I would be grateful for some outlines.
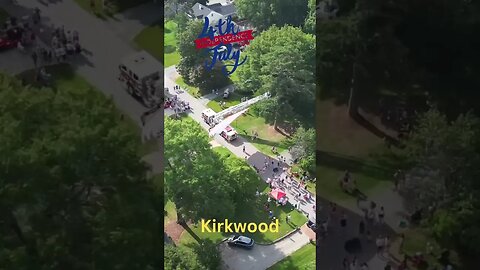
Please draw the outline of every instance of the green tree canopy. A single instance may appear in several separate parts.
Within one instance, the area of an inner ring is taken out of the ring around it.
[[[168,166],[165,175],[165,187],[167,196],[175,203],[178,213],[182,214],[185,218],[197,221],[202,218],[208,219],[213,218],[230,218],[234,216],[236,207],[248,202],[254,195],[254,187],[258,178],[250,167],[244,162],[240,165],[239,161],[222,158],[211,149],[207,132],[199,125],[190,119],[175,120],[169,118],[165,120],[165,157],[168,161]]]
[[[258,29],[262,31],[273,25],[282,26],[286,25],[301,26],[303,25],[308,14],[308,0],[292,0],[288,1],[278,0],[267,1],[255,0],[238,0],[234,2],[237,8],[238,16],[249,21]]]
[[[272,101],[259,104],[258,106],[268,106],[269,110],[264,110],[270,114],[274,111],[273,121],[275,125],[279,117],[296,120],[306,125],[312,125],[314,117],[315,77],[315,39],[312,35],[303,33],[298,27],[286,26],[281,28],[272,27],[253,40],[246,51],[248,60],[238,72],[241,82],[239,86],[243,91],[251,91],[258,94],[270,92],[272,96]]]
[[[478,222],[480,199],[479,201],[480,187],[477,180],[480,176],[480,143],[479,136],[480,130],[479,119],[471,114],[460,115],[455,121],[449,122],[446,116],[442,114],[436,109],[432,109],[420,117],[414,132],[408,140],[406,146],[406,152],[411,161],[411,169],[408,171],[403,189],[404,193],[408,195],[409,202],[422,209],[429,209],[434,216],[432,227],[434,234],[445,243],[449,244],[453,243],[470,255],[478,255],[480,251],[476,244],[480,236],[474,224]]]
[[[290,153],[294,159],[298,159],[302,168],[303,169],[313,174],[315,171],[315,160],[316,138],[316,133],[315,129],[305,129],[302,127],[300,127],[291,138],[288,139],[286,143],[290,150]]]
[[[201,33],[203,26],[203,21],[197,20],[189,20],[184,28],[178,28],[177,40],[177,44],[181,59],[177,67],[179,73],[187,84],[198,87],[201,89],[210,89],[223,87],[231,83],[231,79],[222,72],[223,63],[217,60],[217,62],[212,70],[207,70],[206,64],[211,62],[212,56],[208,54],[208,49],[200,49],[196,48],[195,41]]]
[[[147,167],[140,160],[138,135],[125,123],[121,123],[112,102],[96,91],[69,88],[53,90],[25,87],[17,80],[4,75],[0,75],[0,187],[0,248],[1,269],[126,269],[153,269],[161,266],[161,259],[157,251],[162,247],[161,234],[161,203],[155,193],[152,180],[146,177]]]

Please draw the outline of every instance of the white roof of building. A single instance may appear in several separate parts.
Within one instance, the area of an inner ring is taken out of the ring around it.
[[[207,5],[221,4],[223,5],[230,4],[234,2],[234,0],[207,0]]]
[[[196,3],[192,8],[192,13],[194,17],[198,18],[202,18],[205,16],[209,16],[209,19],[214,20],[218,20],[219,18],[223,18],[225,17],[234,15],[236,12],[235,6],[231,3],[215,3],[207,6],[199,3]],[[211,15],[212,11],[214,14]]]
[[[225,17],[222,15],[214,11],[211,12],[207,15],[210,21],[212,22],[216,22],[220,20],[220,19],[224,19]]]
[[[196,3],[192,8],[193,16],[197,18],[203,18],[203,17],[208,15],[212,10],[206,6],[203,5],[199,3]]]
[[[141,51],[130,55],[122,59],[121,63],[134,73],[140,78],[143,78],[151,75],[155,73],[160,73],[163,69],[162,63],[155,58],[151,55],[145,51]]]
[[[209,108],[205,110],[201,113],[204,114],[208,117],[214,116],[216,113],[211,109]]]

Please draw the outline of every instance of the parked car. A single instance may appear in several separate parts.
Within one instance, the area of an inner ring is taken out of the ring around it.
[[[7,37],[0,37],[0,50],[15,48],[17,47],[18,41],[18,40],[11,39]]]
[[[227,244],[230,246],[237,246],[249,249],[253,248],[254,244],[254,240],[248,237],[239,235],[234,235],[227,239]]]
[[[315,232],[317,231],[317,227],[316,223],[310,220],[307,222],[307,227],[308,227],[314,231]]]

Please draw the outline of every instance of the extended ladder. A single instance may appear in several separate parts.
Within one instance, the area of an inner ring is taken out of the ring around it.
[[[220,123],[222,120],[229,116],[239,112],[246,109],[252,105],[271,96],[269,92],[267,92],[267,93],[245,101],[241,103],[228,108],[216,114],[213,118],[213,122],[216,124]]]

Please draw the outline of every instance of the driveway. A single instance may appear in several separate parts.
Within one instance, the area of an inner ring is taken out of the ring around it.
[[[235,247],[231,247],[224,243],[219,246],[222,256],[224,262],[223,269],[236,270],[265,270],[302,247],[309,243],[309,237],[300,231],[298,231],[278,242],[274,244],[265,246],[256,244],[252,250],[247,250]]]

